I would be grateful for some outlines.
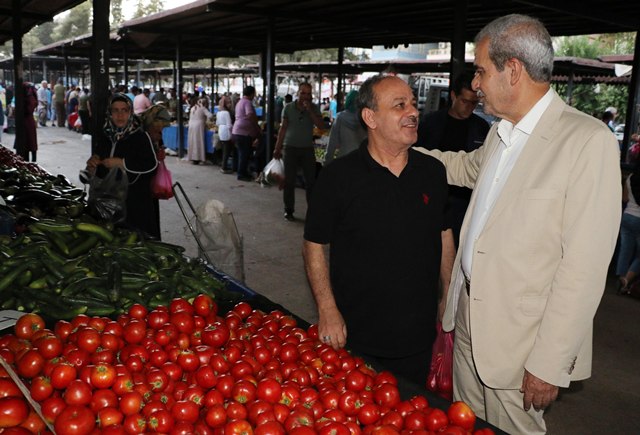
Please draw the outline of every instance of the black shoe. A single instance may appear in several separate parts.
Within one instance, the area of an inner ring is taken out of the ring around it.
[[[295,221],[295,217],[294,217],[293,213],[285,212],[284,217],[284,219],[291,222]]]
[[[240,181],[242,181],[251,182],[255,180],[251,177],[247,176],[239,176],[236,178]]]

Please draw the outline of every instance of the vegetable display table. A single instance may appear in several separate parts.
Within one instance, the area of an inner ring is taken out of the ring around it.
[[[174,151],[177,151],[179,147],[178,138],[178,127],[173,125],[164,128],[162,134],[163,144],[168,148]],[[210,130],[205,130],[205,151],[210,154],[214,152],[214,132]],[[188,127],[184,126],[184,149],[188,150]]]

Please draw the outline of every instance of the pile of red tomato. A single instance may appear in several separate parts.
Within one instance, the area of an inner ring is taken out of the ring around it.
[[[316,325],[305,330],[297,326],[295,319],[278,311],[263,313],[242,301],[221,317],[215,302],[207,295],[199,295],[191,302],[177,298],[168,306],[150,311],[138,304],[116,320],[80,315],[70,321],[57,321],[53,331],[46,329],[43,319],[35,314],[25,314],[15,325],[15,335],[0,336],[0,354],[15,370],[40,406],[42,414],[58,435],[155,433],[160,434],[360,434],[434,433],[449,434],[469,434],[474,430],[475,416],[464,402],[455,402],[448,411],[429,407],[426,397],[418,396],[402,401],[395,377],[389,372],[376,372],[359,358],[318,341]],[[5,371],[0,376],[0,426],[3,434],[48,433],[45,424],[29,407]],[[484,428],[474,434],[493,433]]]

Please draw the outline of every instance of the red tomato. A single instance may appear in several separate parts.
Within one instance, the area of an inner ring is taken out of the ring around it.
[[[208,426],[214,428],[222,427],[226,423],[227,419],[227,414],[224,406],[220,404],[217,404],[206,409],[205,420]]]
[[[196,314],[200,316],[205,317],[213,313],[214,317],[217,313],[218,309],[217,305],[213,299],[209,296],[205,294],[200,294],[194,298],[192,305]]]
[[[77,332],[77,344],[78,348],[82,349],[90,353],[90,354],[96,351],[96,350],[100,345],[101,341],[101,337],[99,332],[92,328],[88,327],[82,329]]]
[[[0,399],[0,428],[6,428],[19,425],[29,416],[29,407],[27,403],[24,399],[17,397],[4,397]]]
[[[124,340],[128,343],[134,344],[138,343],[142,341],[146,334],[146,324],[139,320],[133,319],[124,325],[123,330],[123,336]]]
[[[438,431],[443,428],[447,426],[449,422],[448,418],[445,412],[438,408],[432,408],[426,411],[426,428],[431,431]]]
[[[193,423],[198,419],[199,413],[199,409],[198,405],[191,401],[185,400],[175,402],[172,408],[171,413],[175,420],[181,420]]]
[[[94,388],[100,389],[107,388],[111,387],[115,382],[117,374],[116,375],[116,370],[112,365],[108,364],[98,364],[91,368],[90,378],[91,384]]]
[[[136,413],[131,415],[126,416],[124,421],[123,426],[127,434],[135,434],[144,433],[146,429],[146,424],[147,426],[146,419],[140,413]]]
[[[203,388],[207,390],[213,388],[216,384],[218,380],[214,369],[209,365],[203,365],[199,367],[195,373],[196,380],[198,385]]]
[[[404,418],[404,425],[405,429],[412,430],[421,430],[425,428],[427,419],[425,413],[419,410],[415,410],[408,413]]]
[[[179,312],[184,311],[190,314],[193,314],[194,310],[192,305],[186,300],[181,298],[176,298],[171,301],[169,308],[169,312],[173,314]]]
[[[17,385],[9,378],[0,378],[0,398],[9,397],[22,397],[23,395]]]
[[[45,323],[43,318],[37,314],[29,313],[25,314],[18,319],[14,327],[15,334],[17,338],[24,339],[30,339],[34,333],[45,328]]]
[[[16,364],[17,372],[22,378],[30,379],[39,375],[44,367],[45,361],[42,355],[36,350],[32,349],[27,351],[17,358]]]
[[[202,342],[207,345],[211,346],[215,348],[220,348],[226,344],[230,337],[230,330],[224,323],[220,322],[216,322],[206,327],[205,328],[202,333]]]
[[[246,380],[241,380],[236,382],[232,389],[231,395],[233,399],[237,402],[244,404],[250,402],[255,398],[256,394],[256,386],[252,383]]]
[[[128,315],[132,318],[139,319],[144,319],[147,314],[147,310],[143,305],[139,304],[136,303],[131,306],[128,311]]]
[[[192,372],[198,369],[200,362],[199,358],[197,354],[191,350],[184,350],[179,353],[177,358],[177,362],[184,371],[188,372]]]
[[[482,428],[484,429],[479,429],[473,432],[473,435],[495,435],[495,433],[492,429],[486,428]]]
[[[441,430],[438,434],[441,435],[468,435],[469,431],[466,430],[459,426],[453,425],[449,425]]]
[[[382,417],[380,421],[380,425],[390,425],[394,426],[398,430],[403,429],[404,424],[404,420],[402,416],[396,411],[391,410],[385,413]]]
[[[147,323],[148,327],[157,330],[169,322],[170,317],[169,313],[165,311],[161,311],[156,309],[150,312],[147,317]]]
[[[279,422],[275,421],[268,421],[257,426],[254,431],[254,435],[283,435],[286,433],[284,427]]]
[[[110,389],[101,389],[93,391],[92,398],[90,403],[90,407],[93,412],[96,413],[101,409],[109,407],[118,407],[119,399],[115,392]]]
[[[72,365],[68,363],[61,363],[53,367],[50,377],[51,385],[56,389],[66,389],[71,382],[76,379],[77,375],[77,369]]]
[[[42,402],[53,394],[54,389],[51,384],[50,379],[44,376],[38,376],[32,380],[29,390],[32,398],[38,402]]]
[[[429,408],[429,404],[427,399],[423,396],[417,395],[409,399],[409,402],[413,405],[415,409],[422,410]]]
[[[170,319],[170,323],[174,325],[180,333],[189,334],[193,332],[195,326],[194,321],[193,315],[186,311],[180,311],[171,314]]]
[[[380,418],[381,414],[379,406],[375,404],[371,403],[366,403],[360,407],[357,416],[359,422],[363,425],[375,424]]]
[[[125,416],[130,416],[139,413],[142,408],[144,403],[143,396],[137,391],[131,391],[133,392],[126,393],[120,397],[119,408]]]
[[[60,356],[62,353],[63,345],[61,339],[53,335],[47,335],[49,336],[44,336],[35,341],[34,342],[34,348],[38,349],[41,355],[47,360]]]
[[[253,434],[253,430],[249,422],[245,420],[241,419],[233,420],[226,423],[224,429],[224,435],[249,435]]]
[[[256,393],[256,397],[269,403],[275,403],[280,400],[282,393],[282,389],[281,385],[277,380],[268,378],[264,378],[258,382]]]
[[[147,422],[147,426],[155,432],[160,433],[169,433],[173,429],[174,425],[174,419],[171,413],[167,410],[162,409],[154,412],[148,417]]]
[[[84,406],[74,405],[68,405],[56,418],[54,427],[57,435],[83,435],[91,433],[95,427],[95,416],[90,409]]]
[[[454,425],[459,426],[469,431],[473,430],[474,424],[475,426],[476,416],[472,409],[464,402],[460,401],[455,401],[457,402],[453,402],[447,411],[447,415],[450,421]]]
[[[378,405],[389,408],[393,408],[397,406],[400,402],[400,394],[397,386],[390,383],[383,383],[376,388],[374,392],[374,400]],[[414,410],[413,406],[409,403],[409,407]]]
[[[102,428],[115,425],[119,425],[124,421],[124,416],[122,412],[118,409],[114,407],[106,407],[99,410],[96,414],[99,427]]]
[[[61,397],[50,397],[44,401],[41,405],[41,409],[42,413],[45,418],[49,423],[53,423],[57,417],[62,411],[66,407],[66,403],[64,401]]]
[[[46,424],[36,412],[32,408],[29,414],[25,420],[19,426],[26,429],[32,434],[40,434],[45,432],[46,428]],[[4,434],[8,433],[5,430]]]

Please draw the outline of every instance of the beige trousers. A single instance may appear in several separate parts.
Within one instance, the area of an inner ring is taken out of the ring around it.
[[[496,389],[490,388],[483,384],[477,373],[472,354],[472,344],[469,331],[469,297],[463,289],[460,296],[456,317],[453,363],[453,400],[461,400],[469,404],[478,417],[511,434],[546,434],[546,427],[543,417],[543,411],[535,411],[532,407],[527,413],[523,408],[523,394],[517,389]]]

